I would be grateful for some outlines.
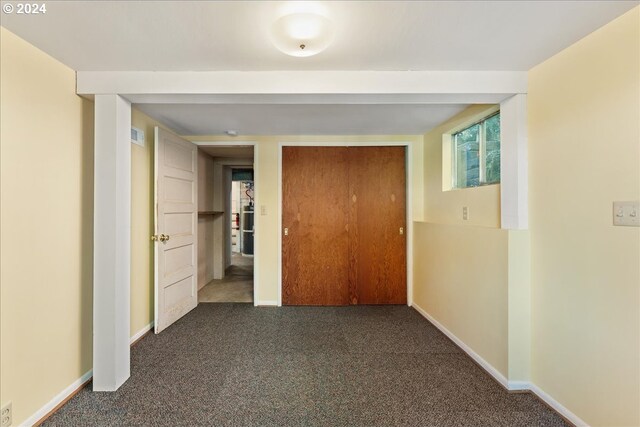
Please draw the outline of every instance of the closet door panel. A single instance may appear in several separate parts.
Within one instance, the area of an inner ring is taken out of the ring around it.
[[[346,147],[282,147],[282,250],[282,302],[286,305],[349,305],[349,250],[348,221],[349,215],[348,156]]]
[[[349,215],[350,219],[349,252],[349,296],[351,304],[407,304],[406,279],[406,194],[405,147],[348,147],[349,167]]]

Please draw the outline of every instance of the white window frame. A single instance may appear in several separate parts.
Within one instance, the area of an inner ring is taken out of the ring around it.
[[[451,162],[451,189],[458,189],[473,188],[483,186],[500,184],[501,178],[496,182],[488,183],[486,181],[486,121],[495,116],[500,114],[500,110],[497,110],[479,120],[467,125],[459,130],[451,134]],[[457,146],[457,137],[459,133],[476,125],[480,125],[478,145],[479,167],[479,185],[463,186],[459,186],[457,181],[458,171],[458,166],[457,157],[458,153]]]

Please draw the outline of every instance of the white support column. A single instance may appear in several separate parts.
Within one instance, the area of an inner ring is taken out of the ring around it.
[[[527,142],[527,94],[517,94],[500,103],[501,139],[501,228],[506,229],[528,229],[528,165]]]
[[[93,356],[93,391],[115,391],[130,377],[130,246],[131,224],[131,149],[130,145],[131,107],[130,102],[117,95],[95,95],[95,147],[94,170],[94,227]]]

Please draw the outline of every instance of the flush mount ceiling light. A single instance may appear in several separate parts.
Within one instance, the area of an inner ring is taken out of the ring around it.
[[[281,51],[289,55],[299,57],[306,57],[314,55],[326,49],[333,40],[333,23],[327,18],[319,14],[311,13],[295,13],[283,16],[274,22],[271,33],[271,38],[274,45]]]

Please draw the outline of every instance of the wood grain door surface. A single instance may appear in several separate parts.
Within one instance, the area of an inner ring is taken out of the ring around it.
[[[350,231],[349,235],[350,249],[350,300],[352,304],[406,304],[406,195],[405,172],[405,147],[393,146],[391,147],[349,147]]]
[[[282,303],[288,305],[406,304],[406,213],[405,147],[283,147],[282,162],[283,227],[282,231]]]
[[[347,227],[348,215],[348,171],[346,147],[283,147],[282,158],[282,185],[283,205],[282,216],[282,303],[288,305],[349,305],[349,260],[348,253],[349,247]]]

